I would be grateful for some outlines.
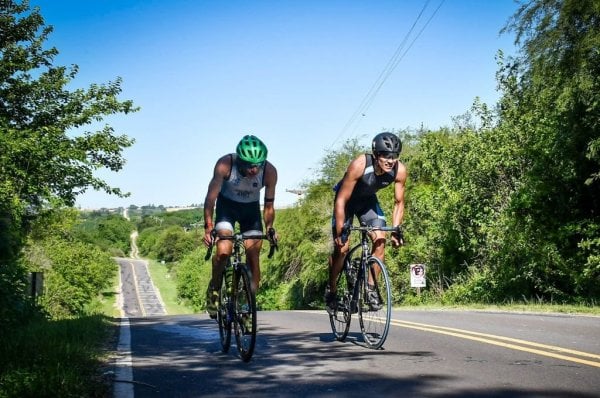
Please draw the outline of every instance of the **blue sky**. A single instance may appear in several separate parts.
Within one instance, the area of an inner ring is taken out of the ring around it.
[[[514,52],[513,37],[498,33],[518,6],[513,0],[487,0],[295,1],[97,0],[30,0],[30,6],[39,6],[47,24],[55,27],[46,45],[58,47],[56,65],[77,64],[80,69],[73,86],[82,87],[123,78],[121,99],[130,99],[142,109],[134,114],[106,119],[118,133],[133,137],[137,142],[124,152],[128,164],[118,173],[103,171],[98,174],[110,184],[132,193],[125,200],[101,192],[89,191],[76,202],[82,208],[112,207],[148,204],[174,206],[202,203],[217,158],[232,151],[243,134],[257,134],[269,147],[269,159],[280,172],[275,205],[291,205],[297,200],[297,195],[285,192],[312,178],[327,150],[339,147],[346,139],[359,138],[365,145],[380,131],[424,126],[433,129],[451,125],[452,118],[467,111],[477,96],[490,105],[498,99],[495,80],[497,51]]]

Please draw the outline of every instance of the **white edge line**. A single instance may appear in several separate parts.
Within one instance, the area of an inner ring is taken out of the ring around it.
[[[113,383],[113,398],[134,398],[134,393],[133,376],[131,350],[131,338],[129,318],[121,318],[120,327],[120,332],[116,364],[115,379]]]
[[[115,378],[113,382],[113,398],[134,398],[133,376],[131,350],[131,338],[129,317],[125,317],[125,312],[123,306],[121,270],[119,268],[119,292],[117,300],[121,314],[119,333],[119,342],[117,348],[117,357],[115,363]],[[120,262],[118,267],[121,267]]]

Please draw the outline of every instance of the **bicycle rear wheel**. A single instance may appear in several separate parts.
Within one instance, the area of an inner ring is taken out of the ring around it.
[[[336,311],[332,314],[329,314],[331,327],[336,340],[340,341],[344,341],[348,334],[350,328],[352,311],[350,298],[351,296],[350,287],[348,283],[347,271],[349,265],[348,260],[344,260],[344,266],[337,279],[337,291],[338,299]]]
[[[367,261],[366,274],[360,282],[360,294],[358,311],[359,321],[365,344],[370,348],[375,349],[381,348],[387,337],[390,325],[392,302],[391,286],[389,276],[384,263],[376,257],[370,256]],[[367,284],[372,285],[369,290]]]
[[[240,264],[236,273],[237,284],[233,284],[236,288],[234,300],[235,316],[234,328],[237,346],[241,359],[245,362],[250,361],[254,351],[256,341],[257,325],[257,314],[255,296],[251,289],[251,283],[250,272],[245,264]]]
[[[221,287],[219,294],[219,301],[217,313],[217,322],[219,326],[219,331],[222,350],[225,353],[229,351],[231,340],[232,318],[230,310],[233,308],[231,300],[231,296],[228,287],[231,286],[232,281],[227,278],[227,272],[223,272]],[[232,267],[228,263],[226,267]]]

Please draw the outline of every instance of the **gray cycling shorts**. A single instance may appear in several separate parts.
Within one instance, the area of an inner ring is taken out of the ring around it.
[[[349,202],[346,207],[344,225],[351,225],[354,217],[357,217],[360,223],[370,226],[382,227],[386,227],[386,218],[375,194],[371,196],[356,203]],[[334,239],[337,238],[335,223],[335,213],[332,217],[332,235]]]

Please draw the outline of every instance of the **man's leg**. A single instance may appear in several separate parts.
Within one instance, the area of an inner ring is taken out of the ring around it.
[[[217,315],[217,311],[219,292],[222,282],[223,272],[228,258],[231,253],[232,247],[232,241],[217,241],[216,253],[212,259],[212,271],[211,280],[207,289],[206,305],[207,311],[211,318],[215,319]]]
[[[254,293],[256,294],[258,290],[260,282],[260,252],[262,245],[262,240],[257,240],[254,239],[246,241],[246,258],[247,264],[250,269],[252,276],[251,287]]]
[[[369,304],[371,310],[375,311],[380,308],[379,292],[378,294],[373,277],[377,278],[381,272],[380,266],[375,266],[373,269],[375,275],[373,276],[370,272],[367,279],[367,300]],[[384,261],[385,247],[385,232],[381,231],[375,231],[372,237],[373,241],[372,250],[372,254],[383,262]]]

